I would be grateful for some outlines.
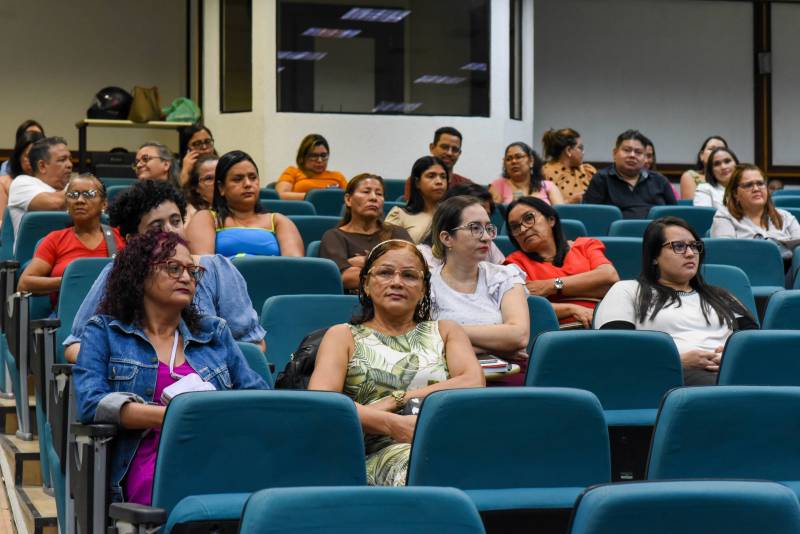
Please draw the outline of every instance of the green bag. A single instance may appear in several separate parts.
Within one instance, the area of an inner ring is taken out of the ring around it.
[[[180,97],[174,100],[169,106],[162,109],[163,114],[167,122],[190,122],[194,123],[199,121],[201,117],[201,110],[190,98]]]

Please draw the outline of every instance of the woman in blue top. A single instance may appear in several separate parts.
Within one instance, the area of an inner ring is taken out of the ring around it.
[[[112,423],[134,432],[122,432],[114,442],[111,458],[111,499],[150,504],[154,471],[159,439],[168,400],[161,397],[164,389],[179,381],[196,384],[187,390],[268,389],[267,384],[248,366],[225,321],[217,317],[201,316],[193,304],[195,289],[205,270],[195,263],[184,240],[177,234],[153,230],[132,238],[115,259],[99,314],[90,319],[83,334],[81,351],[73,373],[79,420],[85,423]]]
[[[263,351],[265,332],[260,323],[247,291],[247,285],[241,274],[226,257],[219,255],[205,255],[195,257],[195,261],[207,271],[197,285],[194,302],[201,314],[221,317],[225,319],[235,339],[260,345]],[[143,180],[136,183],[116,198],[109,210],[110,222],[126,240],[152,229],[158,229],[173,232],[183,236],[186,211],[186,201],[181,193],[166,181]],[[94,315],[106,291],[106,283],[112,265],[108,265],[99,275],[74,318],[70,334],[63,343],[67,360],[75,363],[80,346],[80,338],[89,319]]]
[[[296,227],[289,218],[281,214],[265,213],[259,201],[259,176],[257,166],[248,154],[237,150],[225,154],[219,159],[215,173],[215,187],[211,210],[203,210],[194,215],[186,231],[192,254],[221,254],[228,257],[240,255],[283,256],[304,256],[303,241]]]

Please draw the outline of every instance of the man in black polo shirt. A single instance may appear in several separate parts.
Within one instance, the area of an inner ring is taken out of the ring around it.
[[[661,205],[673,205],[677,203],[673,190],[667,178],[654,171],[644,169],[646,138],[642,133],[636,130],[627,130],[618,136],[613,153],[614,164],[594,174],[584,194],[583,204],[610,204],[619,207],[625,219],[646,219],[652,206]]]

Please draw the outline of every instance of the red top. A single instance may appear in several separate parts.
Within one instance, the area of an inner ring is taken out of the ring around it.
[[[507,256],[504,263],[517,265],[525,271],[528,280],[546,280],[584,273],[592,270],[601,265],[612,263],[604,254],[605,246],[600,240],[580,237],[575,240],[566,255],[563,265],[559,267],[547,262],[538,262],[530,258],[523,252],[518,250]],[[556,295],[552,295],[547,298],[553,302],[568,302],[582,305],[589,308],[594,309],[596,302],[590,301],[565,299]]]
[[[77,237],[74,228],[70,227],[62,230],[53,231],[44,237],[36,249],[34,257],[39,258],[52,266],[50,277],[61,277],[69,264],[76,259],[90,257],[108,257],[108,253],[105,238],[101,240],[100,244],[94,249],[88,249]],[[125,243],[117,229],[113,228],[114,237],[118,251],[125,247]],[[57,305],[58,292],[51,294],[51,302],[54,309]]]

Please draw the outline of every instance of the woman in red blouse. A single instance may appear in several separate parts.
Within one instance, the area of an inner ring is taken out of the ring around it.
[[[50,294],[53,308],[56,306],[61,285],[61,278],[67,266],[76,259],[87,257],[109,257],[108,241],[113,239],[117,251],[126,245],[117,230],[101,225],[100,217],[107,204],[105,186],[99,179],[91,175],[81,175],[72,178],[67,186],[66,195],[67,212],[74,223],[71,227],[49,233],[38,246],[31,261],[22,273],[18,285],[18,291],[28,291],[34,294]]]
[[[614,267],[604,254],[604,246],[601,241],[590,238],[580,238],[568,243],[563,234],[558,213],[544,201],[533,197],[523,197],[509,204],[506,220],[510,240],[517,250],[505,258],[505,263],[517,264],[527,275],[526,286],[530,294],[546,297],[550,300],[559,319],[563,323],[576,322],[586,328],[590,328],[594,307],[619,277]]]

